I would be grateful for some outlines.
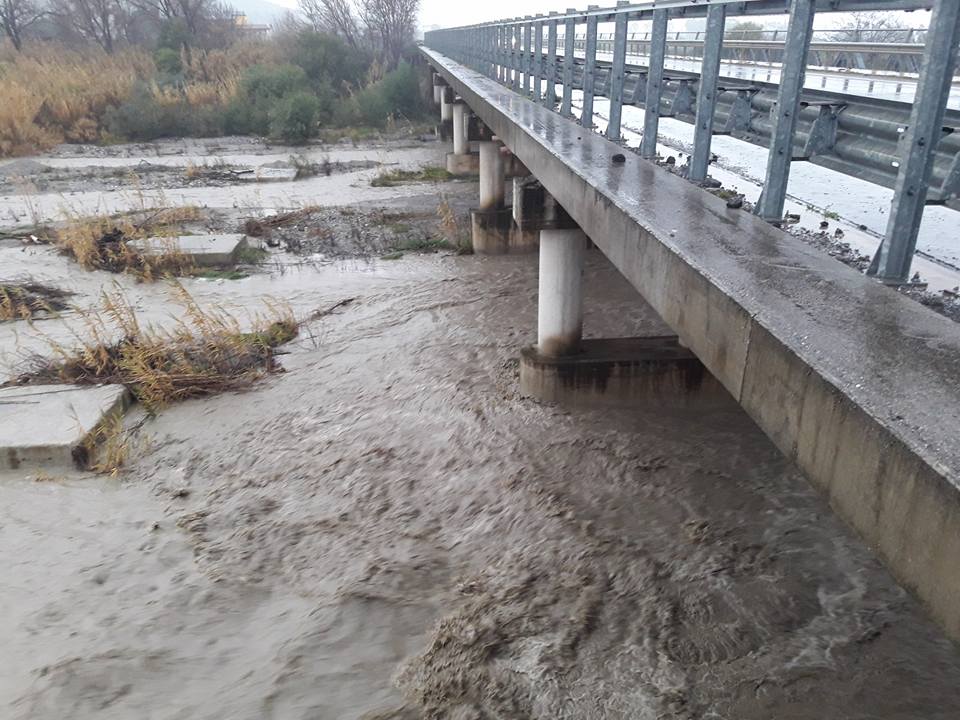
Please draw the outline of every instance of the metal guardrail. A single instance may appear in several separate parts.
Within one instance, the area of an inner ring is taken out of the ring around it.
[[[821,67],[844,68],[896,73],[920,73],[925,48],[924,44],[910,44],[889,42],[856,42],[812,41],[809,48],[808,65]],[[780,64],[783,60],[785,41],[785,31],[778,40],[744,40],[731,38],[729,33],[725,35],[721,57],[725,62]],[[702,58],[705,46],[704,38],[678,38],[682,33],[672,33],[667,41],[667,53],[669,57]],[[627,39],[627,56],[649,55],[650,41],[649,34]],[[597,44],[599,53],[613,53],[615,44],[614,34],[599,33]],[[586,35],[578,35],[575,39],[575,50],[582,52],[586,49]],[[565,40],[562,36],[558,39],[558,52],[563,53]],[[687,33],[691,36],[704,33]]]
[[[955,203],[960,191],[960,113],[947,112],[960,39],[960,3],[956,0],[788,0],[658,0],[501,21],[426,33],[424,44],[572,118],[574,89],[582,90],[581,124],[593,128],[594,100],[599,94],[611,99],[606,137],[620,142],[623,104],[646,107],[639,155],[655,158],[660,116],[692,120],[697,129],[687,177],[696,182],[705,181],[711,157],[711,139],[714,134],[728,134],[769,147],[764,187],[755,212],[772,223],[782,221],[791,163],[809,160],[895,189],[888,229],[870,272],[890,284],[907,282],[925,205]],[[816,12],[932,9],[930,29],[926,32],[921,72],[913,105],[803,89]],[[790,14],[778,85],[733,80],[721,83],[720,72],[727,17]],[[699,74],[665,71],[669,19],[707,17]],[[630,23],[652,20],[647,67],[626,64]],[[612,61],[598,61],[599,23],[614,23]],[[559,55],[560,38],[576,37],[579,26],[585,26],[583,57],[578,59],[572,42]]]

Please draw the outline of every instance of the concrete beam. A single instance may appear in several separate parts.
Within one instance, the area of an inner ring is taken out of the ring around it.
[[[860,274],[744,212],[728,209],[724,201],[630,153],[623,164],[611,162],[620,147],[431,50],[421,49],[445,78],[532,172],[757,423],[826,496],[837,513],[857,530],[903,585],[913,591],[952,638],[960,641],[960,442],[960,326]]]

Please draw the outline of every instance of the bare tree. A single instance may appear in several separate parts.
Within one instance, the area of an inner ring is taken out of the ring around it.
[[[908,31],[910,27],[898,17],[888,12],[857,12],[851,14],[850,19],[831,35],[831,39],[838,42],[899,43],[908,41]]]
[[[0,25],[2,25],[5,36],[9,39],[17,51],[22,50],[25,35],[33,24],[37,22],[45,14],[33,0],[0,0]]]
[[[131,3],[140,9],[154,14],[162,20],[182,20],[190,34],[195,36],[208,27],[211,18],[227,15],[227,8],[223,7],[215,0],[131,0]]]
[[[350,0],[299,0],[300,9],[318,32],[326,32],[340,37],[354,48],[359,47],[362,37],[362,32],[352,6]]]
[[[54,12],[82,38],[95,43],[109,54],[114,52],[119,40],[123,37],[128,16],[127,9],[120,0],[55,0]]]
[[[359,0],[358,14],[368,31],[378,44],[388,68],[395,68],[399,63],[404,49],[414,39],[420,0]]]

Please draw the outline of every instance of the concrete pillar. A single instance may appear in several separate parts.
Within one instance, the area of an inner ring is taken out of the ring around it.
[[[452,108],[453,130],[453,146],[455,155],[465,155],[469,153],[469,147],[467,131],[468,107],[463,101],[456,101]]]
[[[581,229],[564,230],[542,230],[540,234],[538,315],[538,349],[541,355],[553,357],[573,355],[579,352],[582,336],[583,311],[582,290],[586,236]]]
[[[453,118],[453,111],[454,93],[451,87],[446,86],[442,88],[441,95],[441,122],[452,122]]]
[[[500,142],[481,142],[479,146],[480,164],[480,210],[490,210],[502,208],[504,204],[505,194],[505,165]]]

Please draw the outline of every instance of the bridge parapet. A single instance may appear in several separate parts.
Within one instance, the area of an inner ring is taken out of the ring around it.
[[[582,89],[582,124],[592,130],[594,98],[602,93],[611,100],[606,135],[619,140],[623,104],[643,105],[646,113],[641,153],[648,158],[654,151],[661,112],[693,121],[693,97],[696,101],[695,146],[689,174],[694,181],[705,181],[709,163],[711,139],[722,113],[727,113],[723,130],[770,148],[762,195],[756,212],[771,223],[782,221],[792,162],[809,161],[895,188],[887,231],[870,272],[884,282],[901,285],[908,281],[924,209],[930,202],[956,207],[960,191],[960,112],[947,112],[960,45],[960,3],[952,0],[765,0],[658,0],[516,19],[427,33],[424,44],[551,107],[561,95],[560,112],[572,113],[572,90]],[[812,91],[803,80],[814,37],[813,22],[817,12],[876,10],[931,10],[930,29],[924,32],[922,59],[913,106],[866,99],[843,92]],[[778,52],[781,67],[776,85],[756,88],[744,117],[740,93],[713,92],[722,67],[727,17],[786,14],[790,23]],[[696,93],[686,79],[663,76],[669,40],[668,20],[707,16],[708,26],[702,41]],[[824,134],[820,107],[827,102],[836,108],[835,132]],[[626,62],[630,46],[643,47],[647,60],[643,70]],[[650,36],[639,40],[629,23],[653,21]],[[613,36],[605,37],[598,32],[601,22],[616,26]],[[577,38],[578,26],[586,30],[581,44],[566,39]],[[599,56],[606,49],[612,60]],[[555,92],[559,78],[563,92]]]

